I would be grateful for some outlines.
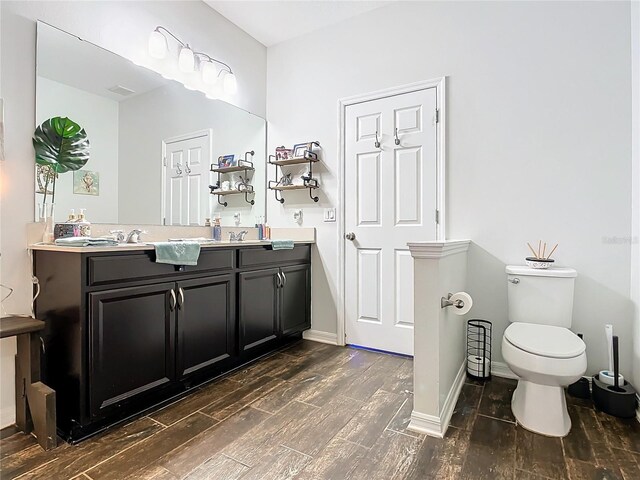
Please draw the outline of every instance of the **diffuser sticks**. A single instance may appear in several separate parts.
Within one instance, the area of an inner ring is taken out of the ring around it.
[[[536,260],[550,260],[552,255],[557,250],[558,244],[555,245],[551,250],[548,255],[546,253],[547,243],[540,240],[538,244],[537,250],[534,249],[528,241],[527,245]]]

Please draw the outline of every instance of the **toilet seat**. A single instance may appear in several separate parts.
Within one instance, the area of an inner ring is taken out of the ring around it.
[[[504,338],[515,347],[534,355],[551,358],[564,359],[577,357],[581,355],[585,352],[586,346],[582,339],[566,328],[556,326],[533,324],[517,322],[512,324],[505,330]]]

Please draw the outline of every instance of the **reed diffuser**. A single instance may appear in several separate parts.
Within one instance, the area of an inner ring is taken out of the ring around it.
[[[539,269],[548,269],[555,260],[551,258],[558,246],[557,244],[547,253],[547,243],[539,239],[537,250],[533,248],[531,244],[527,241],[527,246],[534,256],[525,258],[526,262],[529,267]]]

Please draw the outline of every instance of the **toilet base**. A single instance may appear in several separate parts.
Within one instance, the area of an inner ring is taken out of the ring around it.
[[[537,384],[524,380],[519,380],[518,385],[513,395],[511,404],[513,413],[517,421],[524,428],[533,432],[552,437],[564,437],[570,432],[571,422],[567,409],[564,391],[563,387]]]

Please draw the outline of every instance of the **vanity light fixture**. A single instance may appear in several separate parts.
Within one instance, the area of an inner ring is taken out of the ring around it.
[[[197,52],[164,27],[159,26],[149,35],[148,50],[150,56],[157,59],[163,59],[167,56],[168,50],[167,34],[173,38],[180,46],[177,64],[177,69],[181,72],[189,74],[199,70],[202,81],[208,88],[207,98],[219,98],[222,89],[225,94],[234,95],[237,91],[237,79],[229,65],[202,52]],[[187,88],[194,89],[190,82],[183,82]],[[166,75],[168,79],[175,75]]]

